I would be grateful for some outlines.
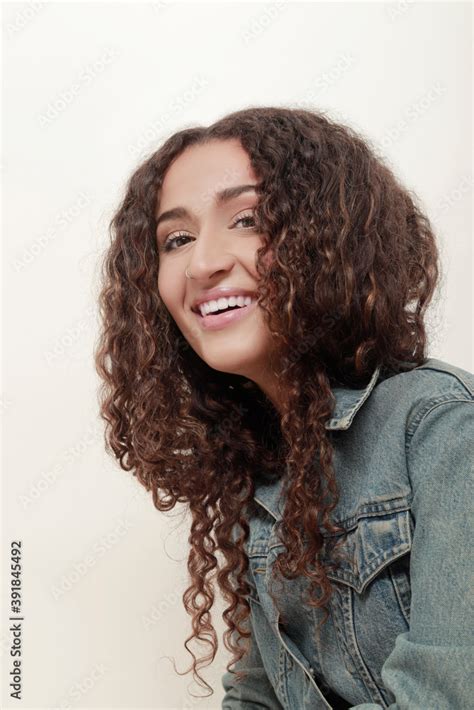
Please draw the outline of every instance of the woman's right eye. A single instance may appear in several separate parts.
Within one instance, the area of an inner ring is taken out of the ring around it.
[[[168,237],[161,247],[161,250],[166,252],[174,250],[174,247],[170,246],[178,240],[183,238],[187,238],[190,236],[186,233],[179,233],[172,237]]]

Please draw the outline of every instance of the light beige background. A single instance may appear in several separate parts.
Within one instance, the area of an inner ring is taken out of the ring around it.
[[[158,708],[219,708],[223,692],[219,683],[228,657],[223,648],[204,676],[216,691],[212,699],[195,700],[186,692],[202,693],[189,675],[177,676],[169,656],[183,672],[192,661],[182,644],[190,632],[190,620],[180,602],[186,582],[188,518],[183,507],[163,516],[154,509],[150,496],[104,452],[96,399],[97,380],[91,359],[97,328],[96,305],[98,258],[106,242],[108,222],[121,196],[126,179],[141,160],[173,131],[197,123],[209,123],[227,112],[249,105],[284,104],[321,108],[364,133],[385,155],[401,179],[419,195],[439,234],[446,277],[437,308],[430,315],[430,353],[472,371],[472,292],[471,8],[469,3],[406,3],[149,3],[4,3],[3,8],[3,291],[4,303],[2,412],[3,426],[3,707]],[[8,554],[11,539],[23,540],[23,702],[9,699]],[[219,634],[224,630],[218,606],[214,619]]]

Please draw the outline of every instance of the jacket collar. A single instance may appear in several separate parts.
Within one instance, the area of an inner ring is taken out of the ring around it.
[[[324,427],[328,430],[348,430],[356,414],[372,392],[380,376],[381,366],[379,365],[375,369],[368,384],[363,389],[352,389],[344,386],[332,388],[335,399],[335,405],[332,418],[327,421]],[[282,519],[284,503],[281,496],[283,481],[280,477],[276,482],[257,485],[255,491],[254,500],[267,511],[277,520]]]

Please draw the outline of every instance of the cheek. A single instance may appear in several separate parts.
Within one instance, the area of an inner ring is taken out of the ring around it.
[[[256,271],[257,252],[263,245],[263,239],[260,234],[253,238],[249,238],[248,242],[244,245],[244,249],[240,256],[242,261],[244,261],[247,266],[251,265],[253,271]],[[274,258],[274,250],[270,247],[265,256],[259,258],[266,269]]]
[[[180,279],[169,268],[160,268],[158,272],[158,280],[157,284],[160,297],[168,310],[172,314],[177,311],[179,305],[181,305],[183,301],[183,286]]]

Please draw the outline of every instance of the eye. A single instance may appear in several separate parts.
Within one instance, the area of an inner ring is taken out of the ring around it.
[[[232,222],[233,226],[235,226],[240,222],[246,222],[244,221],[249,220],[253,223],[252,224],[251,226],[255,226],[255,221],[252,213],[248,213],[250,214],[242,215],[236,219]],[[248,229],[252,227],[243,227],[244,229]]]
[[[189,238],[188,234],[183,232],[179,232],[173,237],[169,236],[165,241],[159,250],[167,252],[175,249],[171,244],[173,244],[179,240]]]
[[[180,240],[190,238],[189,234],[185,232],[179,232],[172,236],[172,232],[165,240],[163,244],[160,248],[160,251],[169,252],[179,247],[174,245]],[[248,213],[240,216],[235,219],[232,223],[232,227],[236,227],[240,222],[246,222],[248,219],[251,223],[251,226],[241,227],[244,229],[252,229],[255,225],[255,221],[252,213]]]

